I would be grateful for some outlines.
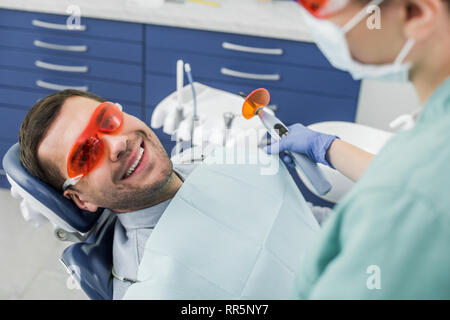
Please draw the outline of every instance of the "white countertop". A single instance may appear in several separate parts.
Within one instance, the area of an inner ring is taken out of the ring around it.
[[[188,2],[183,4],[167,2],[158,8],[147,8],[135,5],[134,0],[0,0],[0,8],[61,14],[66,14],[67,8],[71,5],[77,5],[81,11],[81,16],[95,18],[179,27],[250,35],[300,41],[311,41],[311,38],[304,25],[297,4],[292,1],[259,2],[258,0],[214,0],[222,5],[217,7]]]

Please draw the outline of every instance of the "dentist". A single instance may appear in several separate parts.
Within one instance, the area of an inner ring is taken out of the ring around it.
[[[325,226],[313,247],[301,270],[297,273],[297,293],[299,298],[329,299],[450,299],[450,0],[298,0],[303,16],[319,48],[335,67],[349,72],[355,79],[380,78],[402,81],[411,80],[423,105],[423,109],[413,129],[400,133],[393,137],[376,157],[332,136],[319,133],[298,124],[291,126],[291,134],[265,150],[269,153],[281,153],[286,150],[303,153],[316,162],[328,164],[358,183],[335,208],[335,213]],[[379,6],[381,14],[381,29],[370,29],[366,23],[371,13],[371,6]],[[290,158],[283,156],[283,161],[291,162]]]

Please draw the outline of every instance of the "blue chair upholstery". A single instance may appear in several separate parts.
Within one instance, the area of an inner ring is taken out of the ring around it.
[[[114,231],[114,227],[116,219],[116,215],[111,215],[96,233],[91,236],[84,242],[76,243],[66,248],[63,253],[61,260],[78,282],[83,290],[91,299],[100,300],[111,300],[113,296],[113,277],[111,276],[112,264],[112,252]]]
[[[23,166],[20,160],[20,153],[19,144],[17,143],[8,150],[3,159],[3,167],[8,176],[18,184],[22,188],[30,194],[36,199],[76,230],[82,233],[88,232],[95,224],[100,216],[101,212],[93,213],[81,210],[70,200],[62,196],[61,192],[48,185],[30,174]]]

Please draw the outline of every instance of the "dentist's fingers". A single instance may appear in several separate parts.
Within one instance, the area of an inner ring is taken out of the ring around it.
[[[263,149],[266,153],[271,154],[276,154],[289,150],[289,148],[291,144],[290,139],[289,141],[290,136],[286,136],[288,137],[283,138],[280,140],[276,141],[271,144],[264,147]]]

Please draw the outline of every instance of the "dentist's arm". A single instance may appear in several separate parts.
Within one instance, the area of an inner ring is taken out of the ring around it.
[[[334,139],[325,155],[328,161],[334,168],[353,181],[357,181],[367,168],[374,155],[363,150],[355,146],[343,141],[339,139]]]
[[[266,153],[280,153],[287,151],[295,152],[305,154],[314,162],[324,164],[334,168],[353,181],[357,181],[366,169],[373,157],[373,155],[359,148],[341,140],[338,137],[314,131],[300,124],[295,124],[289,127],[289,135],[265,148]],[[287,154],[282,158],[287,164],[292,164],[292,160]]]

